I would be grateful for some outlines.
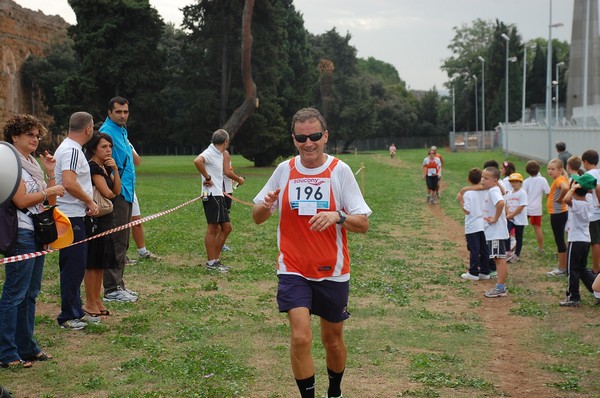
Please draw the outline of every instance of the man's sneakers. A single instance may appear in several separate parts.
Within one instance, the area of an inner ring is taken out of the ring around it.
[[[229,267],[226,266],[221,263],[220,260],[218,260],[212,263],[213,264],[206,263],[206,269],[209,271],[216,271],[222,273],[226,273],[229,271]]]
[[[71,319],[73,320],[68,320],[59,325],[61,326],[60,327],[64,329],[75,330],[79,330],[84,329],[87,325],[87,323],[77,319]]]
[[[130,259],[130,258],[126,256],[125,265],[133,265],[137,264],[138,261],[134,259]]]
[[[83,317],[79,319],[68,320],[59,325],[62,329],[76,330],[80,330],[85,328],[89,324],[98,324],[101,322],[101,318],[98,316],[93,316],[87,313],[85,313]]]
[[[485,297],[489,298],[504,297],[508,295],[507,288],[501,289],[496,286],[496,287],[485,292],[484,295]]]
[[[561,301],[559,304],[559,306],[564,307],[578,307],[581,305],[581,301],[579,300],[574,300],[568,299],[565,301]]]
[[[569,273],[568,272],[566,269],[562,270],[557,268],[551,271],[547,272],[547,276],[565,276]]]
[[[95,324],[99,324],[101,322],[101,318],[98,316],[93,316],[87,313],[79,320],[87,324],[91,323]]]
[[[146,249],[145,251],[141,252],[138,251],[139,255],[141,259],[149,259],[157,261],[160,261],[162,258],[160,256],[156,255],[148,250]]]
[[[131,293],[134,293],[126,289],[122,289],[119,285],[115,291],[107,293],[105,293],[103,300],[106,302],[124,302],[122,303],[131,302],[136,302],[139,298]]]

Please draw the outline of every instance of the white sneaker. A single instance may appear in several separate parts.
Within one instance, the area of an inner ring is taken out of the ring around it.
[[[513,251],[506,251],[506,260],[507,262],[510,261],[510,260],[514,255]]]
[[[563,276],[567,275],[567,270],[562,270],[558,268],[546,273],[549,276]]]
[[[85,328],[88,324],[77,319],[71,319],[73,320],[68,320],[59,325],[61,326],[60,327],[64,329],[76,330],[80,330]]]
[[[124,288],[123,290],[131,295],[135,297],[139,297],[139,293],[136,291],[131,290],[127,288]]]
[[[139,257],[142,259],[149,259],[159,261],[162,259],[160,256],[156,255],[148,250],[147,249],[145,253],[139,253]]]
[[[92,316],[88,314],[85,314],[80,320],[81,322],[98,324],[101,322],[101,318],[99,317]]]
[[[476,276],[469,273],[463,273],[461,276],[461,278],[468,280],[477,281],[480,279],[479,276]]]
[[[127,256],[126,258],[125,265],[133,265],[137,264],[137,260],[128,258]]]
[[[479,276],[479,280],[489,280],[491,278],[489,274],[481,274],[480,272]]]
[[[105,294],[103,300],[107,302],[136,302],[138,298],[132,295],[123,289],[119,286],[115,291]]]

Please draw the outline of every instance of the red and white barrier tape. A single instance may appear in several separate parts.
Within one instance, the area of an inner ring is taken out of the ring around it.
[[[254,203],[248,202],[243,201],[229,194],[224,192],[224,195],[229,198],[233,200],[234,201],[247,206],[254,206]]]
[[[179,205],[171,209],[151,215],[147,216],[135,221],[111,229],[77,242],[73,243],[67,247],[73,246],[117,232],[162,216],[175,211],[181,208],[199,200],[203,197],[198,197]],[[18,255],[13,256],[0,259],[0,264],[5,264],[30,259],[54,252],[55,248],[41,251]]]

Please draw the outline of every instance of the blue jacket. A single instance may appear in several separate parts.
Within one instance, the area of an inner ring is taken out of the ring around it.
[[[136,179],[135,168],[132,150],[129,142],[127,129],[116,124],[111,119],[107,117],[103,125],[101,126],[100,131],[109,135],[113,141],[112,156],[116,163],[118,168],[122,186],[121,193],[124,198],[127,202],[133,203],[134,197]]]

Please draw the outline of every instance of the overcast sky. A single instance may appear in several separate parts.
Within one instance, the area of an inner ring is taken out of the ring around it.
[[[400,76],[412,89],[427,90],[435,86],[441,90],[447,77],[440,69],[442,61],[451,55],[447,48],[454,35],[453,27],[468,24],[478,18],[494,21],[496,18],[507,24],[515,24],[525,40],[548,36],[550,5],[552,1],[552,24],[561,23],[565,26],[551,29],[553,37],[570,42],[574,0],[369,0],[294,0],[295,7],[304,16],[305,26],[311,33],[320,34],[335,27],[342,36],[349,32],[352,37],[350,44],[357,49],[359,57],[366,58],[370,56],[389,63],[396,67]],[[67,0],[14,0],[20,5],[52,15],[59,14],[72,25],[77,22]],[[181,8],[194,0],[149,0],[165,20],[179,26],[182,18]]]

